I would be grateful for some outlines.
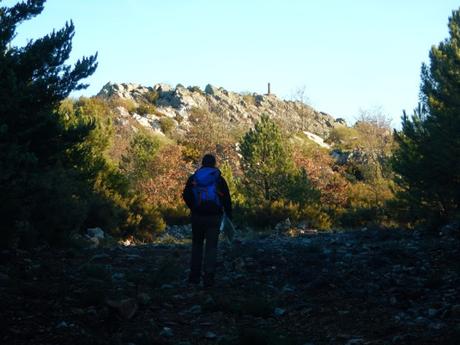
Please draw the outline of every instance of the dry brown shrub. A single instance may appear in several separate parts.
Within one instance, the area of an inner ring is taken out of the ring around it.
[[[340,173],[334,165],[334,160],[328,153],[321,149],[310,149],[306,152],[298,147],[294,147],[293,152],[293,158],[295,165],[299,168],[305,168],[314,187],[321,192],[321,203],[328,208],[335,210],[343,209],[347,203],[348,199],[348,193],[349,183]]]
[[[183,204],[181,195],[187,179],[192,170],[191,164],[183,159],[183,148],[177,145],[168,145],[161,148],[151,165],[151,178],[141,183],[140,190],[144,193],[148,202],[160,208],[175,208]]]

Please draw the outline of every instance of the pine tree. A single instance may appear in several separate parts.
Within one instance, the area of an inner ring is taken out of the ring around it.
[[[280,129],[267,115],[262,115],[260,121],[256,123],[254,128],[247,132],[240,144],[242,159],[242,166],[244,173],[243,183],[245,184],[248,199],[268,202],[276,200],[283,195],[286,185],[286,181],[292,168],[292,162],[290,162],[286,143],[283,139]]]
[[[3,238],[11,237],[15,230],[34,231],[63,231],[73,226],[55,218],[46,218],[58,209],[65,215],[67,203],[75,199],[76,184],[72,185],[75,172],[66,166],[65,151],[85,138],[91,129],[91,125],[76,125],[67,129],[60,120],[57,111],[58,104],[73,91],[87,87],[79,81],[90,76],[97,68],[96,55],[79,60],[73,67],[65,64],[71,51],[71,43],[74,33],[74,26],[72,22],[68,23],[61,29],[36,40],[31,40],[23,47],[15,47],[12,42],[19,24],[40,14],[44,7],[45,0],[28,0],[11,7],[0,7],[0,192],[2,199],[0,210]],[[69,183],[62,185],[63,179],[67,179]],[[68,216],[73,212],[73,207]]]
[[[429,54],[430,62],[429,66],[423,63],[421,75],[421,105],[410,119],[404,113],[401,132],[395,134],[399,144],[399,148],[395,154],[394,167],[399,176],[397,181],[402,188],[400,196],[414,218],[447,222],[458,217],[460,197],[460,48],[460,10],[455,10],[449,20],[449,37],[437,46],[433,46]]]

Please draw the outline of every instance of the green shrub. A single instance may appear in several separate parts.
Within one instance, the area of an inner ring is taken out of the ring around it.
[[[187,88],[189,89],[188,90],[192,92],[196,92],[201,94],[205,94],[204,93],[199,86],[191,86]]]
[[[150,114],[155,114],[156,112],[156,107],[150,104],[141,104],[137,107],[136,112],[136,113],[142,116],[144,116]]]
[[[278,200],[262,206],[254,206],[243,210],[247,222],[251,225],[258,228],[265,228],[272,227],[281,222],[289,218],[292,223],[301,222],[306,224],[310,227],[320,229],[328,229],[332,226],[332,222],[330,218],[319,206],[314,204],[310,205],[301,205],[292,201]]]
[[[88,208],[88,213],[85,222],[85,228],[99,227],[111,235],[119,235],[118,229],[120,225],[126,217],[126,210],[118,205],[110,196],[99,195],[95,195],[89,203]]]
[[[144,94],[144,97],[148,103],[153,104],[153,105],[156,104],[157,99],[158,101],[159,96],[158,92],[153,90],[151,90]]]
[[[231,165],[228,161],[226,161],[220,165],[220,168],[222,175],[225,179],[227,183],[231,197],[232,203],[234,207],[244,204],[245,200],[243,193],[241,191],[240,181],[234,176]]]
[[[175,122],[174,120],[170,118],[165,116],[166,117],[161,117],[159,122],[162,132],[167,135],[170,135],[175,127]]]
[[[113,109],[120,106],[126,109],[128,112],[133,113],[136,111],[137,107],[136,103],[133,100],[120,98],[114,98],[109,101],[109,103]]]
[[[331,144],[335,144],[336,147],[343,150],[350,150],[358,146],[360,142],[360,133],[354,128],[342,126],[337,127],[330,131],[329,135],[326,141]]]
[[[135,198],[128,207],[128,214],[126,222],[123,227],[124,233],[126,235],[130,235],[143,242],[152,242],[156,236],[165,230],[166,226],[161,214],[154,206],[147,203],[140,198]]]
[[[345,208],[339,217],[339,221],[342,226],[350,227],[363,226],[372,224],[389,225],[390,211],[389,204],[392,204],[393,210],[396,205],[391,202],[394,196],[393,191],[393,186],[390,180],[380,179],[368,183],[362,182],[351,183],[348,188],[348,201]]]
[[[33,226],[29,230],[33,231],[32,234],[36,233],[40,238],[54,245],[63,245],[67,240],[68,236],[79,229],[85,220],[88,208],[88,200],[91,194],[89,187],[75,173],[59,169],[40,175],[40,177],[28,186],[37,193],[36,198],[32,204],[25,203],[21,206],[29,212],[30,223],[25,223]],[[30,236],[28,239],[33,240]]]
[[[181,225],[190,223],[190,214],[188,209],[185,205],[181,204],[174,208],[169,208],[161,209],[160,211],[165,222],[170,225]]]
[[[136,185],[143,180],[150,177],[150,170],[156,155],[161,145],[160,140],[155,136],[143,130],[135,134],[130,143],[127,154],[122,156],[120,167],[122,172],[127,176],[130,181],[132,188],[136,188]]]

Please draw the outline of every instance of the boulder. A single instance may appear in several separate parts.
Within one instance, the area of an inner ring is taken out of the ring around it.
[[[207,84],[204,91],[205,91],[206,94],[211,95],[217,95],[221,93],[219,89],[219,88],[216,87],[210,84]]]
[[[168,84],[162,83],[158,83],[160,84],[156,84],[153,88],[153,90],[159,92],[160,94],[169,92],[173,90],[173,88]]]
[[[309,139],[317,144],[321,147],[328,149],[332,148],[330,146],[330,145],[324,142],[323,138],[313,133],[306,131],[304,131],[304,133],[307,137]]]
[[[90,238],[96,238],[101,240],[105,238],[104,232],[101,228],[97,227],[95,228],[89,228],[87,229],[87,233]]]

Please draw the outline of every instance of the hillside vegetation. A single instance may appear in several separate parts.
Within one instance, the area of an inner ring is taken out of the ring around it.
[[[376,225],[386,227],[434,227],[458,220],[458,166],[459,140],[457,102],[457,37],[458,13],[454,12],[449,24],[451,37],[430,52],[431,65],[422,67],[421,105],[410,118],[404,113],[402,130],[393,134],[386,116],[378,112],[364,112],[353,126],[298,101],[284,101],[274,95],[240,94],[208,85],[205,89],[157,84],[151,87],[129,84],[107,84],[96,97],[68,99],[69,92],[85,87],[78,81],[92,74],[97,66],[95,56],[82,59],[72,68],[64,64],[70,53],[70,42],[74,29],[72,24],[22,48],[10,46],[17,24],[40,13],[44,2],[38,1],[20,5],[2,11],[1,118],[1,165],[0,188],[5,201],[1,207],[5,246],[14,246],[20,243],[34,245],[42,240],[57,244],[88,228],[99,227],[116,237],[133,237],[141,241],[151,241],[169,224],[185,223],[188,214],[181,199],[182,187],[188,175],[197,167],[204,153],[214,153],[229,184],[237,212],[237,225],[269,230],[285,218],[303,227],[323,230]]]

